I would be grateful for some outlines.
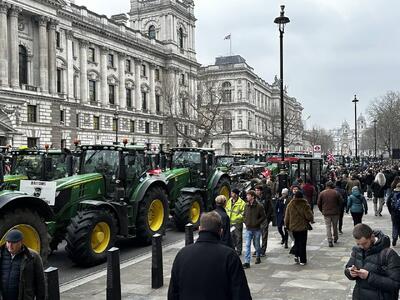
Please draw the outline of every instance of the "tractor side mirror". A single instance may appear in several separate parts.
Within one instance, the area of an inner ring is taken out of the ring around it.
[[[166,154],[163,152],[162,151],[159,155],[160,159],[160,168],[163,170],[165,170],[167,165],[167,161]]]

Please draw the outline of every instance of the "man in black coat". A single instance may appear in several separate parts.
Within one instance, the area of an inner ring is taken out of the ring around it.
[[[239,257],[233,249],[221,244],[220,240],[220,236],[222,232],[222,224],[220,216],[215,212],[203,213],[200,220],[199,237],[195,244],[190,245],[180,250],[175,258],[171,272],[171,278],[168,293],[168,300],[201,300],[205,299],[210,300],[247,300],[252,299],[245,274]]]
[[[353,248],[350,260],[346,263],[345,273],[346,277],[351,280],[356,280],[356,284],[353,293],[353,300],[359,300],[370,299],[397,300],[399,296],[400,280],[400,258],[396,252],[390,248],[390,239],[380,231],[373,231],[367,224],[357,224],[353,230],[353,235],[358,246]]]
[[[225,208],[227,200],[225,196],[223,195],[218,195],[215,200],[216,206],[215,211],[220,215],[222,222],[222,229],[221,242],[225,245],[234,249],[233,242],[231,237],[230,228],[230,221],[229,217],[226,212]]]
[[[45,300],[45,281],[43,267],[41,258],[37,253],[23,245],[23,234],[18,229],[13,229],[6,234],[6,244],[0,248],[0,299],[7,300]]]
[[[269,231],[269,225],[271,222],[274,216],[274,210],[272,202],[272,195],[270,187],[261,185],[257,185],[255,188],[255,192],[257,196],[258,200],[263,206],[265,210],[266,219],[265,220],[261,226],[262,242],[260,257],[265,257],[267,248]],[[252,256],[256,256],[255,252]]]

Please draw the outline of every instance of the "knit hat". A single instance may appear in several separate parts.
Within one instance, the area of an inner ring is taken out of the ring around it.
[[[12,243],[18,242],[23,240],[23,235],[21,231],[17,229],[13,229],[9,231],[6,236],[6,241],[9,242],[14,242]]]

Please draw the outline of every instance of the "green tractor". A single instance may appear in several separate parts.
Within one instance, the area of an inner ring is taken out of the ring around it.
[[[230,179],[227,173],[227,168],[223,167],[216,167],[215,160],[215,154],[213,149],[191,148],[172,148],[170,156],[170,170],[163,173],[166,178],[168,185],[170,204],[170,211],[174,218],[176,226],[179,230],[183,230],[187,223],[191,223],[197,228],[200,220],[200,216],[203,211],[209,211],[215,208],[215,204],[214,200],[216,196],[222,194],[229,198],[230,196]]]

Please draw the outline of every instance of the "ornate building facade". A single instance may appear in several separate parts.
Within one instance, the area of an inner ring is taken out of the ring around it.
[[[222,133],[215,136],[213,140],[213,146],[220,154],[243,153],[252,153],[257,154],[269,151],[278,151],[280,143],[280,94],[279,81],[276,77],[274,83],[269,84],[257,75],[252,67],[247,64],[245,59],[239,55],[234,56],[218,57],[214,65],[202,67],[199,71],[199,83],[213,81],[221,92],[221,115],[223,119],[223,126]],[[302,105],[293,97],[289,97],[285,89],[284,97],[285,105],[285,126],[288,126],[286,150],[293,151],[303,150],[302,135],[303,128],[302,121]]]
[[[115,15],[110,18],[95,13],[82,6],[75,5],[73,1],[61,0],[0,0],[0,145],[11,144],[15,146],[25,145],[42,147],[47,144],[57,147],[70,147],[76,138],[83,143],[101,143],[108,144],[127,138],[129,142],[148,143],[155,147],[161,144],[173,143],[174,135],[168,128],[167,108],[163,97],[165,81],[176,86],[176,93],[190,93],[188,99],[195,99],[198,64],[196,60],[194,3],[190,0],[131,0],[131,10],[126,14]]]

